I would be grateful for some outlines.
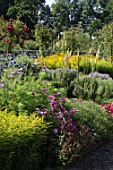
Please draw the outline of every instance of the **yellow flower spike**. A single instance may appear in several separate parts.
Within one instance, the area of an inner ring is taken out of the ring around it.
[[[42,116],[42,123],[44,123],[44,116]]]

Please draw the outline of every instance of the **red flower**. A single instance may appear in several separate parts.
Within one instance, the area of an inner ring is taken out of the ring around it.
[[[8,52],[10,55],[12,53],[11,49],[9,49]]]
[[[112,107],[108,109],[111,115],[112,114],[113,116],[113,107]]]
[[[14,30],[12,25],[8,25],[10,26],[6,26],[6,30],[9,31],[10,34],[12,34]]]
[[[108,110],[111,116],[112,115],[113,117],[113,103],[108,103],[110,104],[101,105],[102,108]]]
[[[29,30],[29,29],[26,25],[24,28],[24,32],[28,32]]]
[[[0,40],[2,40],[2,36],[0,34]]]
[[[5,41],[8,46],[9,43],[9,39],[7,38],[6,37]]]

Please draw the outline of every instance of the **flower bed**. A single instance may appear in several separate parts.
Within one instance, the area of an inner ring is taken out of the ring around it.
[[[77,159],[77,157],[84,153],[88,152],[90,149],[104,140],[112,138],[113,134],[113,128],[112,105],[103,106],[104,108],[108,108],[108,110],[100,107],[101,106],[93,101],[89,100],[86,101],[82,99],[78,92],[78,98],[72,98],[71,92],[75,87],[75,83],[74,79],[78,80],[78,70],[66,68],[49,70],[46,65],[42,65],[40,62],[33,59],[24,54],[16,56],[10,55],[8,57],[8,63],[7,67],[2,68],[2,72],[0,82],[0,103],[1,117],[4,119],[1,119],[1,126],[0,133],[6,132],[10,129],[10,133],[8,137],[4,133],[4,141],[8,140],[12,144],[10,148],[7,143],[7,150],[10,149],[10,152],[6,159],[5,145],[1,145],[2,159],[7,160],[4,165],[3,160],[1,166],[3,170],[3,166],[8,170],[9,170],[14,166],[14,162],[17,158],[20,165],[22,164],[25,170],[27,170],[29,166],[33,166],[33,162],[35,165],[34,169],[39,168],[43,164],[42,169],[48,166],[59,166],[68,164]],[[98,78],[94,76],[96,80],[109,82],[113,80],[108,75],[106,80],[104,79],[106,76],[100,73]],[[39,137],[44,131],[44,137],[41,144],[32,142]],[[34,121],[30,124],[26,125],[27,120],[32,120]],[[112,88],[109,86],[111,91],[108,90],[106,91],[111,93],[105,93],[111,95]],[[17,162],[15,170],[18,170],[19,166]],[[79,78],[79,84],[81,75],[83,79],[84,74],[81,74]],[[88,82],[89,81],[85,81],[87,87],[89,87]],[[32,153],[29,147],[32,143]],[[36,127],[36,131],[38,135],[33,133]],[[24,134],[26,141],[23,144]],[[28,135],[29,129],[31,136]],[[18,147],[18,153],[15,151]],[[21,154],[24,155],[21,160]],[[20,122],[16,121],[21,118]],[[20,132],[20,136],[16,135]],[[36,145],[40,147],[36,149]],[[30,156],[34,156],[32,160]],[[23,163],[24,157],[25,154],[25,160]],[[69,97],[67,94],[70,94],[70,99]],[[9,125],[9,119],[11,123]],[[28,161],[30,163],[26,165]],[[40,130],[40,133],[37,132]]]

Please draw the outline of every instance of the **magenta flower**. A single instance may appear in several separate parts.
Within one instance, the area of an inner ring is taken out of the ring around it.
[[[75,114],[75,110],[73,109],[71,109],[70,112],[73,116]]]
[[[58,99],[63,102],[66,102],[66,100],[67,99],[63,98]]]
[[[113,107],[108,109],[111,115],[112,114],[113,116]]]
[[[41,88],[41,90],[44,94],[48,93],[48,89],[46,88]]]
[[[61,94],[62,93],[58,92],[54,94],[52,95],[54,96],[60,96]]]
[[[108,103],[110,104],[100,105],[103,109],[104,109],[108,110],[111,116],[112,114],[113,116],[113,103]]]
[[[53,100],[55,97],[53,95],[49,95],[48,97],[47,95],[47,98]]]

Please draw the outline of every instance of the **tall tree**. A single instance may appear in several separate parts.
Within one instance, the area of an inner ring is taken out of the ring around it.
[[[54,4],[52,4],[52,5],[51,9],[52,7],[53,21],[54,19],[53,24],[55,28],[56,28],[57,32],[61,32],[65,30],[67,30],[72,27],[75,27],[77,25],[79,16],[80,14],[79,6],[78,4],[79,0],[56,0]]]
[[[113,24],[113,0],[111,0],[107,3],[106,14],[107,12],[106,18],[106,22],[112,22]]]
[[[79,4],[81,9],[81,14],[79,24],[80,22],[85,31],[90,32],[88,33],[92,34],[99,29],[102,28],[102,27],[105,23],[105,16],[107,15],[106,11],[107,5],[109,1],[110,0],[81,0],[80,2],[79,0]]]
[[[44,9],[45,4],[45,0],[39,1],[41,0],[23,0],[17,1],[19,0],[14,0],[14,2],[13,6],[9,6],[9,8],[7,14],[9,16],[13,18],[19,18],[23,21],[30,27],[31,27],[37,23],[38,19],[40,19],[40,15],[41,13]]]

